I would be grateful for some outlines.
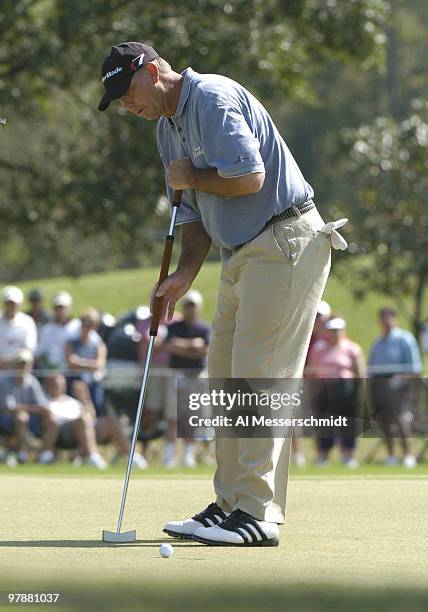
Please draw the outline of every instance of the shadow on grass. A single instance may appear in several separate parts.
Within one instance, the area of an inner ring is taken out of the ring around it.
[[[132,543],[116,543],[104,542],[100,540],[12,540],[0,541],[0,548],[4,547],[9,548],[128,548],[132,547],[151,548],[149,547],[158,548],[160,544],[165,543],[171,544],[175,547],[201,547],[201,544],[193,541],[168,538],[161,538],[157,539],[138,539]]]

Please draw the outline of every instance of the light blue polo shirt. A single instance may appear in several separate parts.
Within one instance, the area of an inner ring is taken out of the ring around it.
[[[370,374],[376,375],[400,373],[412,373],[417,374],[422,371],[422,367],[420,354],[416,340],[412,334],[395,326],[391,331],[387,337],[379,337],[373,344],[369,360],[369,370]]]
[[[266,110],[256,98],[238,83],[224,76],[209,74],[200,74],[188,68],[182,73],[184,78],[176,114],[171,118],[160,117],[157,128],[157,139],[160,156],[166,170],[172,160],[190,157],[195,167],[202,169],[216,168],[221,177],[235,177],[262,171],[266,173],[264,184],[259,193],[236,197],[222,197],[194,190],[185,190],[177,217],[177,224],[201,220],[207,232],[215,244],[221,247],[232,248],[250,240],[258,234],[271,217],[294,205],[298,205],[313,197],[313,189],[305,180],[297,164]],[[172,190],[167,186],[169,199],[172,203]]]

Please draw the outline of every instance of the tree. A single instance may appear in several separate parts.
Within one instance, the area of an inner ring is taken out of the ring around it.
[[[122,116],[117,105],[102,116],[96,109],[101,90],[99,75],[101,60],[110,45],[122,40],[149,40],[179,70],[190,64],[201,72],[220,72],[243,82],[266,102],[276,104],[283,98],[302,100],[311,96],[310,70],[330,60],[364,66],[379,60],[383,42],[380,33],[387,15],[387,0],[350,0],[346,2],[318,0],[189,0],[180,3],[170,0],[146,0],[143,5],[137,0],[3,0],[0,24],[0,111],[9,120],[1,135],[0,167],[1,253],[4,261],[15,261],[13,271],[17,277],[39,273],[41,262],[45,271],[79,274],[93,265],[95,270],[116,265],[137,265],[152,246],[143,237],[147,224],[152,223],[157,202],[164,191],[164,180],[155,145],[154,129],[135,118]],[[68,234],[70,244],[87,245],[85,258],[79,258],[74,251],[65,250],[63,236]]]
[[[359,214],[355,217],[351,226],[351,249],[355,255],[352,262],[347,261],[341,272],[342,277],[353,289],[356,297],[363,297],[369,290],[382,293],[398,304],[400,311],[406,314],[417,338],[422,330],[426,289],[428,285],[428,208],[427,204],[428,178],[426,153],[428,144],[428,104],[415,99],[412,113],[399,123],[388,117],[379,117],[371,124],[362,125],[358,130],[348,134],[352,146],[349,164],[350,176],[355,192]]]

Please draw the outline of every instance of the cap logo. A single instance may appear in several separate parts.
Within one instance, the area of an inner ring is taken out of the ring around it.
[[[114,76],[123,70],[123,66],[119,66],[117,67],[111,71],[108,71],[102,78],[102,83],[103,83],[110,78]]]

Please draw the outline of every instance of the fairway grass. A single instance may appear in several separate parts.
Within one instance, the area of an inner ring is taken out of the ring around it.
[[[393,466],[387,466],[381,460],[371,463],[361,463],[358,468],[352,469],[338,461],[336,449],[332,454],[337,460],[333,461],[328,465],[320,467],[308,458],[306,465],[300,468],[291,462],[290,469],[291,477],[316,479],[333,478],[349,479],[362,478],[388,479],[393,478],[405,479],[420,478],[428,478],[428,462],[420,463],[413,469],[409,469],[400,464]],[[126,470],[126,462],[122,460],[114,465],[109,465],[107,469],[100,471],[92,465],[82,465],[76,468],[72,464],[60,461],[54,463],[50,465],[41,465],[37,463],[29,463],[12,468],[0,463],[0,477],[7,476],[35,476],[46,478],[66,477],[71,478],[123,478]],[[152,478],[171,479],[188,479],[203,478],[212,479],[215,470],[214,465],[199,464],[194,468],[187,468],[180,465],[167,470],[161,463],[152,462],[146,470],[141,471],[134,468],[132,472],[132,479],[148,479]]]
[[[287,524],[281,529],[281,545],[275,549],[215,548],[169,538],[162,534],[162,526],[168,520],[189,516],[212,500],[211,481],[206,477],[182,478],[135,478],[131,484],[122,529],[137,529],[137,543],[129,545],[102,544],[101,529],[115,530],[123,479],[115,477],[43,478],[38,475],[2,475],[0,564],[0,588],[4,602],[5,592],[36,590],[63,593],[60,609],[103,610],[303,610],[400,610],[413,611],[427,609],[426,577],[428,572],[428,524],[427,519],[428,479],[423,477],[406,479],[292,478],[289,487]],[[163,540],[173,544],[176,552],[171,559],[161,559],[158,549]]]

